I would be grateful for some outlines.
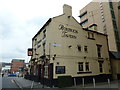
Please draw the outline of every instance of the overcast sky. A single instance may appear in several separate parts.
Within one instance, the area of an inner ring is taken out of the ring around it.
[[[79,23],[79,17],[78,19],[79,14],[79,10],[81,9],[90,2],[93,0],[0,0],[0,56],[2,57],[1,60],[3,62],[11,62],[12,59],[25,59],[25,60],[27,63],[30,59],[31,58],[27,56],[27,49],[32,47],[32,38],[45,23],[48,19],[52,17],[57,16],[63,13],[63,5],[66,4],[72,6],[73,15],[78,21]]]

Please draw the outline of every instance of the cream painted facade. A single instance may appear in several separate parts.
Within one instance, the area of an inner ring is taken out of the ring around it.
[[[73,77],[93,76],[99,75],[102,74],[111,74],[110,69],[111,71],[109,57],[108,52],[107,35],[102,34],[95,31],[87,30],[88,29],[83,30],[82,27],[75,19],[72,15],[72,7],[68,6],[69,5],[64,5],[63,12],[63,14],[59,16],[55,17],[49,19],[46,23],[38,32],[33,38],[32,41],[33,54],[32,59],[31,61],[34,67],[34,71],[39,69],[35,69],[37,66],[35,65],[44,65],[45,68],[44,77],[47,78],[49,77],[49,64],[53,63],[53,79],[57,79],[59,75],[60,76],[64,76],[69,75]],[[98,58],[98,50],[97,46],[100,46],[100,55]],[[38,71],[34,72],[34,75],[36,75],[39,73],[37,72]]]
[[[82,9],[80,11],[80,17],[81,25],[85,28],[90,28],[88,27],[92,24],[97,24],[97,30],[94,30],[108,35],[108,39],[109,49],[111,51],[120,51],[120,27],[119,27],[120,25],[118,25],[119,23],[119,18],[118,9],[119,11],[118,7],[120,2],[91,2]]]

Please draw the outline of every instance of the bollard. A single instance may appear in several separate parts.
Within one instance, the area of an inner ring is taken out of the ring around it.
[[[31,88],[32,90],[34,83],[34,81],[32,81]]]
[[[74,77],[74,85],[76,88],[76,79]]]
[[[96,85],[95,84],[95,78],[93,78],[93,83],[94,89]]]
[[[82,78],[83,89],[85,86],[84,78]]]
[[[110,79],[108,79],[108,86],[110,89]]]

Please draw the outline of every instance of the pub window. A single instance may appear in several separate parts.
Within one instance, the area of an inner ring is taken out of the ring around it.
[[[86,46],[84,46],[84,51],[87,52],[88,52],[88,47]]]
[[[78,65],[78,69],[79,71],[83,71],[83,62],[79,62]]]
[[[48,76],[48,66],[45,66],[45,76]]]
[[[89,62],[87,62],[85,63],[86,71],[89,71]]]
[[[56,66],[56,74],[65,74],[65,66]]]

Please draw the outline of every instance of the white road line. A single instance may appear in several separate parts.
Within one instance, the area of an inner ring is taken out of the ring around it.
[[[22,88],[18,82],[14,79],[13,80],[13,81],[18,87],[22,89]]]
[[[15,83],[13,79],[10,81],[13,83]]]

